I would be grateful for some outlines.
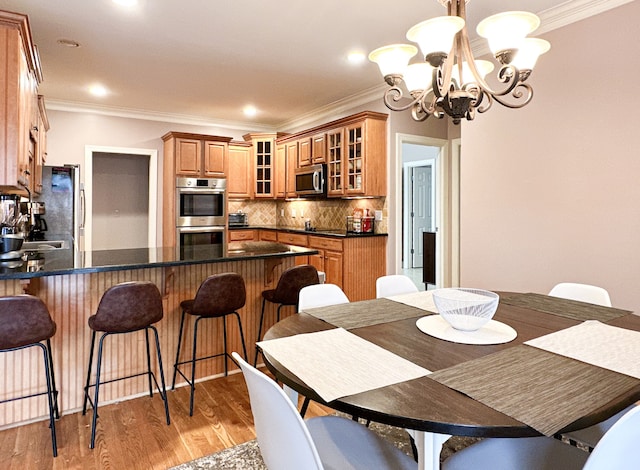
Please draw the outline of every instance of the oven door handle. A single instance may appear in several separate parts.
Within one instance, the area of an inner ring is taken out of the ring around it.
[[[225,192],[224,188],[219,190],[211,188],[203,189],[205,188],[177,188],[176,191],[180,194],[190,194],[213,195],[217,195],[222,194],[223,196]]]
[[[223,226],[201,226],[199,227],[177,227],[178,232],[183,233],[189,233],[210,232],[224,232],[227,228]]]

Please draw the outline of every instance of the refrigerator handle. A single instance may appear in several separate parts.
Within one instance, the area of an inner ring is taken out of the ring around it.
[[[85,192],[84,188],[83,187],[80,190],[80,205],[81,221],[79,229],[84,230],[85,226],[86,216]]]

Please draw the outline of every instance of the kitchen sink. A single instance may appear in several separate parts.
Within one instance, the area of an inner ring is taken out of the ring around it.
[[[60,249],[68,249],[69,245],[68,241],[64,240],[45,240],[41,241],[25,241],[22,246],[22,251],[48,251]]]

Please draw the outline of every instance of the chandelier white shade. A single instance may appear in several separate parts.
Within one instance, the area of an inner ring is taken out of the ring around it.
[[[448,15],[423,21],[409,29],[406,35],[408,40],[417,44],[425,61],[408,64],[417,53],[416,46],[405,44],[396,44],[379,48],[369,53],[369,59],[378,64],[385,81],[391,87],[385,92],[384,101],[389,110],[400,111],[411,109],[414,120],[421,121],[431,116],[442,118],[448,114],[457,125],[462,119],[472,120],[477,112],[486,112],[495,100],[508,108],[520,108],[529,103],[533,95],[532,87],[525,82],[530,75],[538,56],[550,50],[550,44],[545,40],[526,37],[540,25],[540,19],[532,13],[517,11],[500,13],[489,17],[480,22],[477,27],[478,34],[488,40],[490,48],[500,66],[495,78],[502,88],[494,91],[484,79],[496,67],[488,61],[474,59],[469,41],[465,19],[466,0],[438,0],[447,7]]]

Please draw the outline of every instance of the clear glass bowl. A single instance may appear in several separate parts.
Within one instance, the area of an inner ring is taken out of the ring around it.
[[[499,297],[496,293],[480,289],[466,288],[445,288],[433,290],[433,299],[436,307],[440,315],[455,329],[463,331],[474,331],[479,329],[491,320],[495,313],[499,302]]]

